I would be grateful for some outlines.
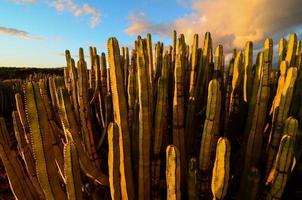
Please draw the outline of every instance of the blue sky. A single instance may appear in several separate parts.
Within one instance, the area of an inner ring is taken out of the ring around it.
[[[115,0],[107,1],[91,0],[83,1],[79,0],[75,1],[69,1],[75,5],[80,7],[86,4],[90,7],[96,10],[99,15],[95,14],[99,18],[100,22],[93,27],[90,23],[94,14],[91,14],[76,16],[65,8],[62,12],[49,5],[52,1],[33,1],[29,0],[25,1],[20,1],[0,0],[0,27],[4,27],[8,29],[17,29],[14,31],[23,31],[28,33],[28,37],[21,35],[15,35],[7,33],[0,34],[0,66],[20,66],[51,67],[64,66],[65,62],[63,55],[65,49],[70,49],[75,55],[79,47],[87,48],[92,45],[98,47],[99,51],[106,51],[106,42],[109,37],[114,36],[118,38],[121,45],[130,46],[136,37],[123,32],[130,24],[129,15],[144,15],[154,22],[163,23],[174,19],[183,15],[188,12],[189,8],[172,0],[165,1],[155,0],[151,0],[141,1],[137,0],[129,1]],[[168,40],[168,37],[163,36],[155,37],[152,39]]]
[[[35,67],[60,67],[65,65],[64,51],[68,48],[75,57],[80,46],[86,49],[90,46],[96,46],[99,52],[106,51],[106,44],[109,37],[114,36],[118,38],[120,45],[131,47],[134,40],[138,34],[144,35],[148,32],[152,33],[153,42],[160,40],[167,44],[171,42],[170,36],[173,29],[185,34],[186,41],[190,44],[193,33],[199,33],[202,37],[206,31],[211,31],[214,41],[214,45],[223,44],[226,52],[235,47],[242,48],[247,40],[253,41],[260,46],[266,36],[275,38],[285,36],[294,31],[301,34],[302,17],[301,0],[214,0],[130,0],[126,1],[118,0],[105,1],[97,0],[0,0],[0,66]]]

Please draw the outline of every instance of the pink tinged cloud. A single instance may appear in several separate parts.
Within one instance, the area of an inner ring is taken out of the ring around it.
[[[166,36],[170,36],[174,28],[177,32],[185,34],[187,42],[190,42],[195,32],[203,34],[208,31],[212,32],[213,40],[224,45],[225,49],[230,49],[234,47],[239,48],[244,47],[246,41],[252,41],[256,42],[263,41],[264,38],[290,29],[295,26],[302,24],[302,0],[290,0],[286,1],[282,0],[194,0],[191,5],[191,13],[179,18],[172,22],[165,24],[158,24],[150,22],[144,15],[138,15],[137,18],[131,14],[129,18],[131,24],[124,31],[130,35],[140,34],[149,32],[155,34]]]

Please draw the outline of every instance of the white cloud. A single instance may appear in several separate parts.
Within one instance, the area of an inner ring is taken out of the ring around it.
[[[90,27],[94,28],[95,27],[99,24],[101,23],[101,12],[97,9],[91,6],[86,3],[80,5],[73,0],[43,0],[47,5],[55,9],[59,12],[63,12],[65,11],[70,12],[73,16],[77,17],[86,16],[90,16]],[[37,2],[39,0],[10,0],[12,1],[19,4],[32,4]]]
[[[101,13],[96,8],[92,7],[86,3],[81,5],[77,4],[72,0],[55,0],[53,1],[49,1],[48,4],[52,7],[54,7],[57,11],[61,12],[66,11],[70,12],[73,15],[77,17],[84,16],[90,16],[90,25],[92,28],[96,27],[100,22],[101,24]]]

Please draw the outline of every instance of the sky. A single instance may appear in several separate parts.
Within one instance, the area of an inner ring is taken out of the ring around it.
[[[162,41],[166,44],[171,44],[171,34],[173,30],[185,35],[187,43],[191,43],[194,33],[198,33],[203,38],[205,32],[210,31],[215,45],[223,44],[226,54],[233,48],[243,49],[246,41],[253,41],[255,49],[260,48],[266,37],[272,37],[276,44],[281,36],[287,37],[292,32],[296,32],[301,40],[302,32],[302,0],[296,0],[174,0],[88,0],[0,0],[0,66],[17,67],[60,67],[65,66],[64,50],[69,49],[75,58],[79,47],[83,47],[87,55],[88,46],[96,46],[99,52],[107,52],[106,44],[109,37],[117,37],[120,46],[127,46],[131,48],[137,35],[144,36],[148,33],[152,33],[152,42]],[[202,39],[199,43],[202,47]]]

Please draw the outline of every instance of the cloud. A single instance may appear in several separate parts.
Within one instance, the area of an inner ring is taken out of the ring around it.
[[[97,26],[97,25],[101,23],[101,12],[97,9],[91,6],[86,3],[80,5],[74,2],[74,0],[43,0],[48,6],[53,8],[57,10],[58,12],[62,12],[66,11],[71,13],[73,16],[77,17],[86,16],[90,16],[90,27],[93,28]],[[32,4],[37,2],[39,0],[10,0],[12,1],[19,4]]]
[[[18,4],[31,4],[36,3],[36,0],[10,0]]]
[[[172,28],[173,27],[169,24],[153,23],[147,20],[146,16],[141,12],[137,12],[135,13],[131,13],[128,18],[130,22],[130,26],[126,29],[125,28],[124,32],[130,35],[143,34],[150,32],[154,34],[162,36],[166,36],[168,32],[171,32]]]
[[[90,6],[86,3],[82,5],[80,5],[76,4],[73,0],[53,0],[55,1],[50,1],[48,4],[52,7],[54,7],[57,11],[61,12],[66,11],[70,12],[74,16],[78,17],[83,16],[90,16],[90,25],[92,28],[96,27],[100,22],[101,24],[101,13],[97,9]]]
[[[302,24],[302,0],[291,0],[287,1],[281,0],[227,0],[193,0],[191,4],[191,13],[188,14],[166,24],[156,24],[149,21],[145,17],[141,19],[132,19],[130,16],[130,26],[124,31],[130,35],[148,32],[155,34],[159,34],[157,28],[160,27],[160,35],[170,36],[173,29],[177,30],[177,32],[185,34],[187,42],[191,42],[194,33],[201,33],[202,35],[209,30],[216,45],[219,43],[223,44],[225,48],[229,50],[234,47],[239,48],[244,47],[246,41],[253,41],[256,43],[262,42],[264,38],[277,34],[281,35],[285,35],[295,27]]]
[[[25,31],[13,28],[6,27],[0,26],[0,34],[11,36],[13,36],[28,40],[42,40],[43,38],[38,36],[34,36],[29,33]]]

